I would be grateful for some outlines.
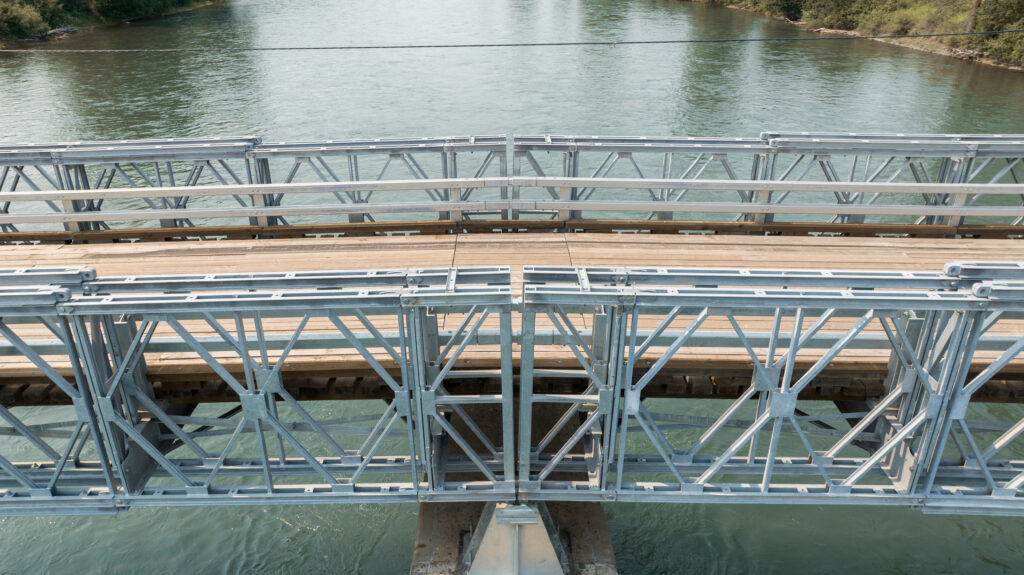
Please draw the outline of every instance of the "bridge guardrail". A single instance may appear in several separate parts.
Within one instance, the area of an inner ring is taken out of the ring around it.
[[[425,180],[494,177],[575,177],[678,180],[797,181],[884,183],[1022,183],[1024,176],[1024,135],[871,134],[764,132],[759,138],[621,137],[545,135],[370,139],[273,143],[251,136],[243,137],[0,145],[0,192],[181,186],[198,187],[249,184],[376,181],[401,177]],[[517,200],[523,197],[518,184],[489,191],[471,187],[459,188],[458,200],[481,199]],[[347,188],[332,192],[335,202],[356,204],[374,203],[375,189]],[[74,204],[42,203],[35,211],[73,212],[103,209],[101,199]],[[653,201],[673,202],[695,193],[676,187],[651,187],[647,189]],[[244,207],[280,206],[283,197],[269,193],[254,197],[235,196],[234,201]],[[180,209],[186,200],[184,196],[138,198],[151,209]],[[752,203],[780,203],[770,192],[736,189]],[[103,230],[102,220],[65,221],[68,231]],[[922,197],[925,206],[959,205],[960,196],[930,195]],[[453,201],[443,188],[425,186],[420,190],[428,201]],[[498,219],[521,219],[520,206],[492,208]],[[345,213],[351,223],[373,221],[372,213],[358,210]],[[591,200],[598,188],[572,188],[572,198]],[[863,203],[870,198],[855,194],[837,198],[838,203]],[[773,213],[753,212],[748,221],[771,223]],[[864,213],[842,213],[842,222],[862,222]],[[283,222],[256,216],[249,225],[266,226]],[[163,222],[161,226],[191,225],[187,217]],[[651,218],[672,219],[672,211],[651,211]],[[942,223],[941,216],[925,216],[924,223]],[[546,191],[555,199],[560,192],[549,186]],[[16,231],[5,223],[0,231]],[[6,204],[0,204],[0,214],[7,213]]]
[[[556,500],[816,503],[911,505],[932,512],[1024,515],[1024,406],[983,407],[976,392],[1019,367],[1024,346],[1024,276],[1018,262],[952,262],[942,272],[526,267],[522,303],[512,299],[509,268],[393,270],[95,278],[89,269],[0,270],[12,282],[0,290],[0,355],[19,358],[69,398],[69,407],[49,408],[42,420],[18,408],[0,410],[0,514],[114,512],[131,506],[385,501]],[[737,399],[700,401],[649,397],[644,389],[664,372],[726,355],[751,365],[751,379]],[[283,378],[301,363],[344,371],[344,356],[374,372],[391,392],[383,405],[364,401],[325,404],[295,400]],[[826,403],[800,395],[824,373],[848,361],[888,363],[884,393],[875,400]],[[201,369],[231,389],[228,405],[163,404],[152,391],[168,375],[149,359],[177,354],[176,369]],[[450,383],[467,377],[499,380],[497,394],[452,393]],[[534,393],[538,378],[585,381],[576,391]],[[552,350],[566,348],[576,364],[551,364]],[[518,390],[515,386],[514,343],[520,344]],[[28,285],[26,276],[51,279],[55,285]],[[514,313],[521,313],[521,331],[513,329]]]

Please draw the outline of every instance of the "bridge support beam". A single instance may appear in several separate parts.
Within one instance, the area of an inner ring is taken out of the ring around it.
[[[420,505],[417,534],[410,573],[414,575],[461,575],[479,572],[494,573],[565,573],[595,575],[610,575],[616,573],[614,554],[605,514],[601,504],[590,502],[548,502],[545,507],[475,503],[424,503]],[[527,521],[519,524],[519,571],[501,570],[512,565],[510,552],[515,548],[514,532],[508,528],[518,525],[512,521]],[[550,558],[563,554],[565,569],[562,562],[553,564],[554,570],[541,571],[529,560],[546,555]],[[531,524],[530,513],[536,519]]]
[[[517,575],[523,573],[542,575],[565,575],[569,573],[569,562],[565,548],[545,506],[543,502],[527,504],[491,503],[486,505],[471,539],[468,548],[463,552],[462,565],[468,568],[468,575],[497,574]]]

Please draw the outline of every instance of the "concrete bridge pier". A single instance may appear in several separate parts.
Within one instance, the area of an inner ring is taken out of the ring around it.
[[[553,502],[513,505],[478,502],[460,503],[421,503],[411,573],[415,575],[548,574],[608,575],[616,573],[614,554],[606,516],[602,504],[594,502]],[[496,405],[466,405],[465,410],[492,441],[500,441],[502,415]],[[562,413],[557,404],[534,407],[533,417],[534,434],[542,433],[553,426]],[[452,423],[478,449],[483,449],[460,419]],[[556,440],[564,442],[571,434],[571,429],[563,429]]]
[[[464,503],[424,503],[420,505],[417,533],[411,569],[411,575],[473,575],[477,573],[500,574],[539,574],[610,575],[616,573],[614,553],[604,510],[599,503],[581,502],[551,502],[546,504]]]

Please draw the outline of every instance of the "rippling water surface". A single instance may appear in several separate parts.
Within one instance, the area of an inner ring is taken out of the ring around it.
[[[148,54],[37,54],[0,56],[0,142],[256,134],[272,140],[529,132],[635,135],[756,136],[761,130],[817,130],[935,132],[1024,132],[1024,75],[872,42],[819,42],[363,51],[203,52]],[[38,48],[244,47],[764,37],[801,35],[789,25],[741,12],[668,1],[629,1],[393,0],[305,1],[237,0],[166,18],[92,32]],[[1020,572],[1024,550],[1024,519],[927,516],[908,509],[613,504],[607,507],[620,568],[625,573],[907,573]],[[337,573],[398,573],[407,572],[415,529],[415,505],[360,505],[250,508],[136,509],[115,517],[0,518],[0,573],[237,573],[260,572]]]

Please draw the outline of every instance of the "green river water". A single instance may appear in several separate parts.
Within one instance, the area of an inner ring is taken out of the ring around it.
[[[0,142],[256,134],[271,140],[541,132],[622,135],[756,136],[761,130],[802,130],[1024,133],[1024,75],[868,41],[357,51],[202,52],[131,54],[0,54]],[[90,32],[37,48],[248,47],[764,37],[804,34],[790,25],[742,12],[669,1],[374,0],[278,2],[267,0],[236,0],[161,19]],[[1015,573],[1024,570],[1024,519],[930,516],[908,509],[800,506],[607,504],[606,508],[622,573]],[[407,573],[416,523],[416,505],[353,505],[214,508],[137,509],[112,517],[0,518],[0,573]]]

